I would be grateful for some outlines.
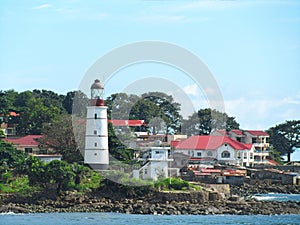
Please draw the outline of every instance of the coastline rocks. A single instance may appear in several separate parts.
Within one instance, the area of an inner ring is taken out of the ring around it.
[[[234,201],[206,201],[195,203],[188,201],[177,202],[175,201],[163,203],[152,203],[147,201],[146,199],[142,200],[125,199],[124,201],[111,201],[107,199],[92,199],[88,202],[86,198],[84,203],[77,203],[52,201],[42,201],[37,204],[8,204],[0,207],[0,212],[9,212],[22,213],[37,212],[42,213],[47,212],[111,212],[133,214],[154,214],[169,215],[190,214],[197,215],[220,214],[238,214],[242,215],[261,214],[267,215],[284,214],[300,214],[300,202],[262,202],[253,200],[249,201],[237,200],[233,198]]]
[[[15,213],[27,213],[71,212],[111,212],[133,214],[156,214],[169,215],[190,214],[197,215],[220,214],[241,214],[245,215],[260,214],[268,215],[283,214],[300,214],[300,202],[287,201],[289,202],[261,201],[246,197],[252,194],[261,193],[262,188],[266,188],[262,185],[257,186],[246,184],[242,186],[231,186],[232,195],[226,199],[220,193],[214,192],[157,192],[148,197],[119,199],[115,200],[111,198],[101,196],[99,193],[90,193],[85,195],[73,192],[67,192],[62,195],[55,198],[48,198],[47,200],[45,195],[40,198],[27,198],[26,202],[24,197],[19,203],[18,196],[10,195],[8,199],[3,195],[1,196],[0,213],[14,212]],[[280,186],[280,191],[298,191],[300,187]],[[275,186],[270,186],[267,192]],[[13,202],[9,201],[13,199]]]

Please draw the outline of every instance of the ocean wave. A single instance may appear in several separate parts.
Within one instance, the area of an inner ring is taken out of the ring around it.
[[[20,213],[10,212],[2,212],[4,213],[0,213],[0,217],[2,215],[26,215],[24,213]]]

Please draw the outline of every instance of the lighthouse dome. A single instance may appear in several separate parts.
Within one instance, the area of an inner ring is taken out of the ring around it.
[[[104,89],[104,87],[100,80],[98,79],[96,79],[93,84],[92,83],[91,89]]]

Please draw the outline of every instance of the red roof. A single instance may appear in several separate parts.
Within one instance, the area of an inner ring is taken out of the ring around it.
[[[19,116],[21,115],[17,113],[12,111],[13,112],[9,112],[7,116],[12,116],[17,117],[15,116]],[[0,116],[3,116],[5,114],[0,114]]]
[[[219,169],[206,168],[202,168],[201,171],[201,172],[206,173],[221,173],[221,170]]]
[[[178,140],[172,140],[170,143],[171,148],[172,147],[175,147],[182,141]]]
[[[250,149],[250,145],[246,145],[237,141],[234,140],[226,136],[214,136],[204,135],[202,136],[193,136],[179,143],[176,147],[176,149],[191,150],[214,150],[226,143],[230,145],[233,149],[237,150],[241,150]]]
[[[268,136],[270,135],[265,132],[260,130],[246,130],[246,132],[247,132],[254,136]]]
[[[241,130],[231,130],[231,132],[235,133],[237,135],[243,135],[243,131]]]
[[[279,163],[273,160],[267,159],[269,165],[277,166],[280,165]]]
[[[15,145],[28,146],[38,146],[39,144],[40,143],[35,140],[38,139],[44,136],[42,135],[28,135],[23,137],[17,138],[7,138],[5,139],[6,141],[11,143]]]
[[[109,120],[108,122],[112,123],[115,126],[131,126],[135,127],[136,126],[140,126],[145,125],[144,120]]]

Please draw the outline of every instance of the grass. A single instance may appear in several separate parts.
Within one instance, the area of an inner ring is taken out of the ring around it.
[[[0,183],[0,192],[3,193],[25,193],[23,194],[30,193],[40,190],[40,187],[36,186],[29,186],[28,176],[21,176],[7,183]]]

